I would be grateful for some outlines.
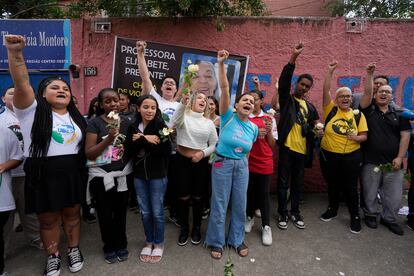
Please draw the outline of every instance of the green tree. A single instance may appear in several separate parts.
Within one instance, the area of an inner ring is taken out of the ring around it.
[[[331,12],[333,16],[339,15],[340,16],[360,17],[375,18],[414,18],[414,0],[342,0],[337,0],[331,2],[327,4],[327,7]]]
[[[17,18],[15,19],[24,18],[60,18],[65,17],[65,13],[59,5],[57,0],[0,0],[0,18]]]
[[[229,0],[225,1],[221,0],[144,0],[140,1],[134,0],[120,0],[116,1],[102,0],[86,1],[88,0],[80,0],[69,5],[69,15],[72,17],[80,17],[86,15],[94,15],[104,9],[108,15],[112,17],[124,17],[145,16],[165,16],[169,17],[184,16],[223,16],[227,15],[232,16],[257,16],[264,15],[266,11],[265,4],[260,0],[241,0],[233,1]]]

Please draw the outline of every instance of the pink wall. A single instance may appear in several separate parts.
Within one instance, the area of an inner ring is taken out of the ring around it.
[[[413,45],[414,29],[414,21],[375,20],[367,22],[367,30],[359,34],[345,32],[345,19],[339,18],[312,19],[308,18],[224,18],[225,30],[219,33],[210,19],[183,18],[177,19],[158,18],[112,19],[112,34],[99,34],[92,32],[90,20],[72,20],[72,62],[85,66],[98,66],[98,75],[94,77],[83,77],[73,82],[74,92],[80,99],[80,106],[86,111],[89,100],[94,97],[100,89],[111,85],[111,81],[114,41],[115,35],[210,50],[227,49],[231,53],[251,56],[248,73],[258,74],[263,81],[262,89],[266,90],[265,102],[269,102],[273,93],[272,87],[282,68],[289,58],[293,45],[299,41],[305,42],[305,49],[297,64],[296,75],[306,72],[314,75],[315,83],[309,98],[321,109],[321,88],[327,65],[334,58],[340,63],[335,76],[335,88],[351,82],[354,91],[361,91],[363,86],[362,77],[365,73],[365,66],[370,62],[377,62],[377,74],[385,74],[392,77],[392,85],[395,89],[397,103],[402,103],[409,108],[414,109],[412,95],[414,84],[414,49]],[[325,185],[321,179],[318,165],[315,161],[315,169],[307,171],[306,177],[307,181],[306,186],[307,190],[323,190]]]

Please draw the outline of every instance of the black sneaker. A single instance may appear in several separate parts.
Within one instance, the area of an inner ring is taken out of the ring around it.
[[[397,223],[393,223],[389,222],[386,221],[381,218],[380,221],[380,223],[387,227],[392,233],[399,235],[404,235],[404,231],[403,230]]]
[[[303,218],[300,214],[291,214],[291,218],[295,226],[299,229],[305,229],[305,224]]]
[[[44,276],[58,276],[60,273],[60,269],[61,259],[60,255],[50,254],[48,257],[46,265],[44,272]]]
[[[116,254],[116,252],[112,251],[110,252],[104,253],[104,258],[106,263],[111,264],[115,263],[116,261],[117,263],[118,258]]]
[[[184,246],[186,245],[188,241],[188,237],[189,233],[188,229],[182,229],[181,228],[180,233],[178,240],[178,245],[180,246]]]
[[[377,222],[377,218],[374,216],[368,216],[366,215],[364,219],[365,223],[369,228],[376,229],[378,226]]]
[[[129,253],[127,249],[124,249],[116,251],[116,255],[119,262],[122,262],[127,260],[129,256]]]
[[[280,215],[278,219],[278,224],[277,224],[280,229],[285,230],[288,228],[288,220],[289,220],[288,216],[284,215]]]
[[[320,217],[321,220],[326,222],[330,221],[334,218],[337,217],[337,211],[333,210],[332,208],[328,207],[328,208]]]
[[[198,245],[201,241],[201,236],[200,227],[193,227],[191,235],[191,243],[195,245]]]
[[[71,247],[68,253],[68,260],[69,270],[73,273],[80,271],[82,269],[84,261],[83,256],[80,250],[79,251],[79,247],[73,247],[72,249]]]
[[[355,234],[359,234],[361,231],[361,220],[359,216],[351,216],[350,229],[351,232]]]

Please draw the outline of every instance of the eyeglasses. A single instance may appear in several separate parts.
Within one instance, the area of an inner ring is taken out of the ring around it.
[[[392,91],[388,90],[380,90],[376,92],[379,94],[392,94]]]
[[[351,99],[352,96],[350,95],[340,95],[336,97],[339,99]]]

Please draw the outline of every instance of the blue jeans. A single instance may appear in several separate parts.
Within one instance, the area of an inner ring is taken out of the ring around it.
[[[162,178],[145,180],[139,178],[135,178],[134,182],[137,195],[137,198],[139,205],[147,243],[158,245],[164,243],[164,213],[163,202],[167,184],[167,177]]]
[[[246,217],[246,211],[247,193],[249,172],[248,169],[248,162],[246,157],[239,160],[216,157],[212,165],[212,185],[211,208],[205,243],[209,246],[222,248],[225,244],[225,227],[227,208],[231,200],[231,215],[230,224],[228,229],[227,242],[228,246],[239,247],[244,241],[245,234],[244,229],[244,225]]]

